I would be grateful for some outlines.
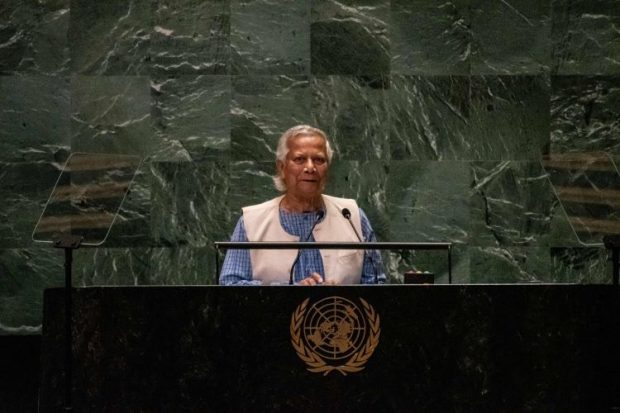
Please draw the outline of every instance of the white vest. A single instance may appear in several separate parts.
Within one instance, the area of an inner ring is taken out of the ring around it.
[[[348,208],[351,213],[351,220],[358,233],[362,236],[360,212],[358,206],[354,200],[322,195],[325,208],[325,215],[322,221],[317,224],[313,231],[314,239],[318,242],[359,242],[355,233],[341,212],[343,208]],[[299,237],[287,233],[282,227],[279,217],[279,207],[283,195],[264,203],[243,208],[243,216],[247,237],[250,242],[265,241],[277,242],[286,241],[300,241]],[[289,283],[290,270],[299,250],[289,249],[282,250],[250,249],[250,255],[254,280],[259,280],[268,285],[272,283]],[[364,254],[364,250],[342,250],[326,249],[320,251],[323,263],[325,280],[339,284],[360,284]]]

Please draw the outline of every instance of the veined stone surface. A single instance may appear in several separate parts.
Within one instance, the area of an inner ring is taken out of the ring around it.
[[[73,151],[138,155],[143,159],[105,246],[76,251],[75,285],[150,285],[213,284],[216,279],[214,241],[228,239],[243,207],[278,196],[271,179],[275,171],[275,145],[282,131],[301,122],[316,125],[328,132],[336,152],[326,193],[356,199],[369,217],[380,241],[453,241],[453,283],[549,282],[610,283],[611,277],[606,252],[599,244],[601,236],[576,231],[574,214],[584,212],[602,231],[620,232],[617,169],[620,158],[618,128],[620,56],[617,1],[553,0],[488,2],[463,0],[444,3],[427,0],[309,1],[228,0],[30,1],[6,0],[0,10],[0,334],[35,332],[40,328],[41,290],[62,283],[62,255],[32,241],[31,235],[67,157]],[[383,253],[390,282],[402,282],[402,272],[413,266],[434,272],[438,283],[448,283],[446,254],[419,251]],[[550,160],[598,156],[599,151],[610,159],[604,171],[559,168]],[[576,190],[561,188],[567,182]]]

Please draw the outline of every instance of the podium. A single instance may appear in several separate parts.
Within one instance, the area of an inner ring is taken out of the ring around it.
[[[620,405],[620,348],[615,337],[620,328],[620,289],[609,285],[388,285],[380,286],[316,287],[96,287],[73,289],[73,402],[76,412],[345,412],[368,411],[394,412],[481,411],[606,411]],[[52,412],[62,410],[64,289],[45,290],[40,412]],[[338,357],[333,361],[328,349],[339,349]]]

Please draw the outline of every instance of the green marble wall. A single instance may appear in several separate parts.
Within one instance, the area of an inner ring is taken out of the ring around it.
[[[246,0],[113,0],[97,2],[84,0],[3,0],[0,13],[0,335],[40,331],[42,289],[63,284],[62,253],[31,242],[31,234],[64,159],[74,151],[138,154],[146,157],[122,211],[124,221],[115,226],[105,247],[76,252],[75,285],[213,284],[214,252],[210,242],[228,239],[242,206],[275,196],[271,183],[275,143],[280,133],[293,124],[313,123],[328,131],[337,152],[328,193],[356,198],[370,217],[381,241],[455,241],[454,281],[464,283],[563,282],[605,283],[611,281],[605,250],[580,246],[541,163],[544,154],[601,151],[620,157],[620,34],[620,6],[613,0],[502,1],[460,0],[445,3],[428,0],[288,0],[275,2]],[[411,262],[437,273],[438,282],[448,282],[444,255],[420,252],[415,258],[393,254],[385,257],[393,282],[399,282],[398,272]]]

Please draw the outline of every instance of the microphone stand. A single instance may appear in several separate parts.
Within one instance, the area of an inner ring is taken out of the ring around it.
[[[317,224],[321,221],[325,214],[324,210],[319,210],[316,214],[315,220],[309,232],[305,238],[304,237],[304,242],[308,242],[308,241],[311,236],[313,231]],[[299,260],[301,253],[301,248],[298,252],[296,257],[290,270],[289,281],[289,285],[294,285],[294,271],[295,267]]]
[[[348,208],[343,208],[341,211],[342,216],[347,220],[350,226],[354,232],[359,242],[362,243],[364,242],[362,238],[355,227],[351,219],[351,213]],[[378,275],[376,266],[374,260],[372,256],[372,251],[365,250],[364,254],[367,254],[371,264],[373,272],[374,284],[378,284]]]

